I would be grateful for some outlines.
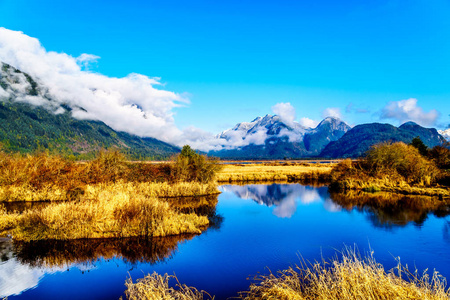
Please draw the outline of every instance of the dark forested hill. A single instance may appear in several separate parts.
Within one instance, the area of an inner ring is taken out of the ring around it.
[[[399,142],[410,143],[414,137],[418,137],[429,147],[433,147],[441,144],[445,141],[442,136],[438,134],[437,130],[433,128],[425,128],[413,122],[408,122],[397,128],[393,125],[387,124],[374,123],[358,125],[353,128],[346,133],[337,141],[329,143],[321,153],[320,156],[326,158],[355,158],[363,156],[372,145],[383,142]]]
[[[55,114],[43,108],[24,103],[20,103],[8,101],[0,101],[0,142],[5,150],[9,151],[28,152],[47,149],[51,152],[59,153],[65,156],[72,156],[89,157],[94,152],[104,148],[114,148],[119,150],[134,159],[164,159],[179,151],[178,148],[153,138],[142,138],[122,132],[115,131],[102,122],[96,121],[79,120],[72,118],[68,106],[64,113]]]

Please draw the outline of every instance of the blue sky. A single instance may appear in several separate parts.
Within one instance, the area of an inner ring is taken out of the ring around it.
[[[89,70],[113,77],[124,77],[133,72],[161,78],[162,89],[175,92],[189,99],[191,103],[173,109],[175,126],[182,129],[191,126],[217,134],[239,122],[251,120],[257,116],[272,113],[271,108],[278,103],[290,103],[296,112],[297,121],[304,117],[318,122],[331,110],[351,125],[369,122],[386,122],[398,125],[409,117],[426,125],[443,129],[450,123],[450,3],[444,0],[378,1],[196,1],[110,1],[0,0],[0,26],[38,39],[46,50],[65,53],[74,57],[87,53],[101,57]],[[411,101],[408,113],[398,100],[417,99],[415,104]]]

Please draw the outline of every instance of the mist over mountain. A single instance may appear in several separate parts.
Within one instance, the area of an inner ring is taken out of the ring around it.
[[[164,159],[175,153],[179,152],[179,148],[153,138],[144,138],[124,132],[116,131],[101,121],[75,118],[74,114],[85,111],[83,107],[67,103],[52,96],[44,85],[39,83],[29,75],[7,64],[0,62],[0,142],[5,150],[23,152],[27,152],[47,150],[56,152],[65,156],[86,157],[103,148],[115,148],[135,159]]]

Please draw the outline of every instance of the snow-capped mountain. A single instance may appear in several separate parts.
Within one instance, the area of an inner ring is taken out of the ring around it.
[[[276,137],[287,136],[293,141],[301,139],[310,128],[307,128],[301,125],[297,122],[293,122],[289,124],[285,122],[277,115],[273,116],[269,114],[263,117],[257,117],[252,121],[239,123],[232,128],[224,131],[215,137],[217,138],[224,139],[230,142],[227,146],[226,144],[225,147],[230,149],[251,144],[259,145],[264,144],[265,140],[270,137]]]
[[[446,140],[450,142],[450,128],[449,128],[445,130],[438,130],[439,134],[443,136]]]
[[[316,128],[311,128],[303,126],[297,122],[287,122],[279,116],[265,115],[267,116],[257,118],[250,122],[243,122],[217,135],[215,138],[225,140],[223,150],[217,151],[213,151],[211,154],[221,157],[240,158],[267,158],[302,157],[318,155],[323,148],[331,141],[335,141],[344,135],[351,128],[346,123],[337,118],[329,117],[325,118]]]

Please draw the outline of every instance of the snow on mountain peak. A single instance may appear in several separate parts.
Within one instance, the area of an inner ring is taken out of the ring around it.
[[[252,144],[259,145],[263,145],[268,138],[287,138],[289,142],[302,142],[306,134],[316,134],[320,132],[327,134],[328,132],[341,131],[345,132],[351,128],[344,122],[337,118],[331,117],[326,118],[315,128],[308,128],[295,121],[291,122],[285,122],[280,116],[267,114],[263,117],[257,117],[251,122],[245,122],[239,123],[231,129],[225,130],[215,138],[225,139],[227,142],[224,148],[231,149]]]

